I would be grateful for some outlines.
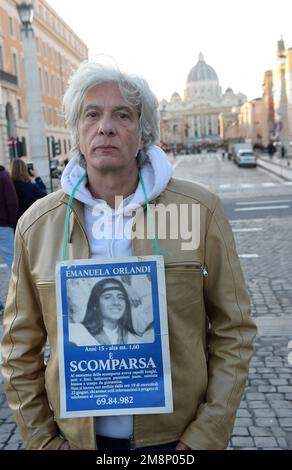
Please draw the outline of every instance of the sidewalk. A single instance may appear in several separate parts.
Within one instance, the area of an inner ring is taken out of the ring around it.
[[[280,158],[277,156],[273,156],[271,159],[268,155],[262,154],[264,155],[259,156],[257,162],[258,162],[258,166],[288,181],[292,181],[292,156],[289,158]]]

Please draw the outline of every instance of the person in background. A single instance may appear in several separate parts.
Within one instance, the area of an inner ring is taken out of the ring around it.
[[[286,149],[284,145],[282,145],[281,148],[281,157],[284,158],[285,158],[286,154]]]
[[[47,195],[47,191],[45,186],[41,178],[35,175],[35,169],[32,177],[31,177],[29,173],[26,165],[23,160],[19,159],[13,160],[11,168],[11,173],[15,188],[18,196],[19,204],[18,216],[17,219],[19,219],[26,210],[37,200]],[[35,182],[31,182],[34,176]]]
[[[270,159],[272,159],[273,156],[275,152],[275,147],[272,142],[270,142],[267,147],[268,154]]]
[[[10,176],[3,166],[0,165],[0,258],[4,260],[10,271],[13,260],[14,231],[13,230],[16,224],[18,211],[18,199],[16,191]],[[0,300],[0,310],[4,309]]]

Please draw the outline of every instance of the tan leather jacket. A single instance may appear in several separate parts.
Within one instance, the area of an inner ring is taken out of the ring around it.
[[[191,251],[182,251],[181,240],[160,240],[160,250],[172,252],[170,256],[165,257],[169,331],[174,407],[174,413],[168,414],[135,416],[133,438],[136,448],[140,447],[181,440],[193,449],[223,449],[227,446],[248,373],[248,366],[252,353],[252,342],[257,329],[250,317],[250,305],[231,230],[217,197],[197,184],[172,179],[166,189],[154,203],[159,205],[200,203],[200,225],[201,241],[198,249]],[[96,449],[94,418],[61,419],[59,415],[59,392],[55,287],[55,262],[59,259],[63,238],[65,215],[69,197],[62,192],[58,191],[35,203],[22,218],[17,226],[15,256],[4,319],[4,333],[2,345],[3,372],[8,402],[15,416],[27,449],[57,449],[65,437],[73,449]],[[69,249],[70,258],[84,259],[89,257],[89,245],[84,226],[82,203],[74,200],[70,226]],[[133,255],[154,255],[153,240],[134,239],[132,243]],[[50,358],[45,366],[43,356],[47,336],[50,344]],[[147,219],[146,210],[136,217],[134,228]]]

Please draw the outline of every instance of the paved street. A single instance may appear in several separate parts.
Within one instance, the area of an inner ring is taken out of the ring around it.
[[[248,383],[237,416],[234,430],[229,449],[292,449],[292,366],[288,362],[288,344],[292,338],[292,184],[261,169],[240,169],[231,162],[215,154],[195,155],[179,156],[174,159],[175,176],[196,181],[209,187],[221,197],[224,207],[232,226],[252,302],[252,313],[258,325],[258,333],[255,343],[255,352],[251,365]],[[19,449],[22,444],[10,412],[7,408],[1,381],[0,398],[0,445],[2,449]],[[0,292],[2,301],[7,292],[7,273],[3,265],[0,269]]]
[[[232,226],[252,302],[252,312],[258,326],[258,333],[255,343],[255,353],[251,363],[249,378],[237,417],[230,448],[239,449],[292,449],[292,366],[288,362],[288,344],[292,339],[292,185],[261,169],[239,168],[231,162],[214,154],[200,154],[200,155],[180,157],[175,161],[175,176],[197,181],[207,186],[220,195],[227,215]]]

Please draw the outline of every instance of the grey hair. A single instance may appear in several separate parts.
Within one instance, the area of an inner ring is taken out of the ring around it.
[[[79,145],[79,133],[78,126],[84,98],[86,91],[96,85],[109,82],[117,83],[124,98],[133,107],[137,110],[139,118],[139,122],[142,144],[142,148],[137,155],[139,167],[147,158],[147,147],[159,142],[159,131],[158,100],[151,90],[145,79],[136,75],[130,75],[123,72],[113,65],[102,64],[94,61],[84,61],[72,76],[69,81],[63,100],[66,124],[70,131],[72,140],[72,146],[71,155],[75,159],[84,167],[85,161],[81,153]]]

